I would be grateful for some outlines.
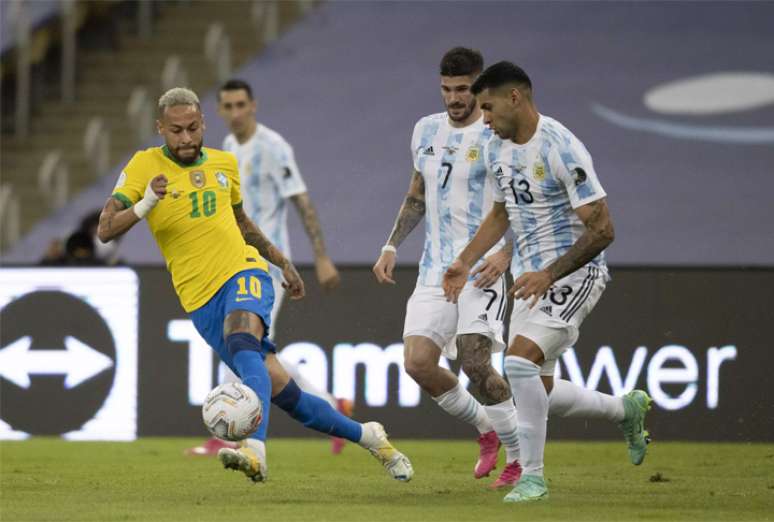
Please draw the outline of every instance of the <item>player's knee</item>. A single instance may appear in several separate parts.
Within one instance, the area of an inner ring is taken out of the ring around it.
[[[227,349],[233,358],[237,353],[245,351],[253,351],[259,353],[263,359],[264,355],[261,341],[251,334],[243,332],[238,332],[228,335],[225,340]]]
[[[433,372],[437,366],[431,361],[427,359],[418,357],[410,357],[405,360],[404,364],[406,373],[408,373],[416,382],[421,384],[426,381],[432,376]]]
[[[506,352],[506,356],[518,356],[541,365],[545,358],[543,351],[534,341],[520,335],[517,335],[511,343]]]

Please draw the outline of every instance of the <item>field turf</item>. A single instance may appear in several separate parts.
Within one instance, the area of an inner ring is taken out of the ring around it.
[[[504,491],[490,491],[487,486],[495,476],[476,481],[471,474],[477,448],[473,442],[396,441],[396,445],[411,457],[417,474],[409,484],[391,480],[371,456],[354,445],[348,445],[341,456],[330,455],[327,441],[320,439],[271,439],[269,482],[255,485],[236,472],[223,470],[215,459],[183,457],[183,449],[199,441],[192,439],[145,439],[132,443],[68,443],[57,439],[38,438],[25,442],[0,442],[0,521],[252,521],[269,522],[304,521],[469,521],[612,520],[774,520],[774,444],[733,444],[655,443],[645,462],[640,468],[629,465],[623,443],[550,442],[547,448],[547,473],[551,499],[527,505],[503,504]]]

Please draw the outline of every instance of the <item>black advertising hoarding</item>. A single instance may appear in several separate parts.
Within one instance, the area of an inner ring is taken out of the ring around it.
[[[217,383],[218,365],[210,349],[199,338],[178,302],[165,269],[152,267],[132,269],[0,269],[0,438],[23,438],[30,434],[62,434],[73,440],[103,439],[130,440],[137,436],[176,435],[205,435],[199,412],[204,395]],[[646,389],[656,400],[648,424],[656,440],[772,440],[774,431],[774,387],[766,376],[774,358],[764,327],[774,322],[768,298],[774,287],[774,270],[650,269],[613,269],[613,280],[582,328],[577,346],[562,357],[559,369],[563,377],[588,387],[618,394],[633,387]],[[287,357],[300,361],[305,377],[339,396],[355,397],[358,420],[381,420],[395,437],[472,438],[475,430],[445,415],[401,369],[404,304],[413,289],[415,270],[398,269],[396,286],[378,286],[368,268],[345,268],[340,289],[324,296],[314,282],[313,270],[302,270],[309,291],[306,300],[285,303],[276,326],[276,343]],[[555,438],[617,438],[621,433],[604,421],[551,419],[549,434]],[[305,436],[310,432],[278,410],[271,415],[271,436]],[[501,367],[502,357],[495,356],[492,363]]]

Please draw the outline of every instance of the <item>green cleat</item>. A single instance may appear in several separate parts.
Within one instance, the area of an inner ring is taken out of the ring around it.
[[[644,428],[644,422],[646,413],[651,407],[652,400],[648,394],[642,390],[633,390],[622,397],[624,406],[625,415],[624,420],[619,423],[619,426],[623,432],[628,447],[629,457],[632,464],[639,465],[643,462],[647,449],[647,445],[650,441],[649,433]]]
[[[548,498],[548,491],[543,477],[536,475],[522,475],[515,487],[504,497],[503,501],[507,503],[524,502],[542,500]]]

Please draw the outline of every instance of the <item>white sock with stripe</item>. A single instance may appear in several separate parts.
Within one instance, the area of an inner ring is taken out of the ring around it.
[[[516,409],[511,397],[505,401],[501,403],[484,407],[498,437],[505,448],[506,452],[506,462],[509,464],[519,459],[520,453],[519,440],[517,430],[518,426]]]
[[[522,357],[509,355],[505,359],[504,367],[510,384],[518,413],[518,436],[521,449],[521,463],[524,474],[543,476],[543,459],[547,427],[548,397],[540,377],[540,366]]]
[[[624,418],[625,412],[622,398],[580,387],[569,381],[561,379],[556,379],[549,398],[549,411],[551,415],[557,415],[563,417],[571,417],[591,419],[598,418],[606,419],[615,422],[621,422]]]
[[[463,421],[474,425],[481,434],[493,431],[493,426],[483,406],[458,382],[456,386],[450,390],[437,397],[432,397],[444,411],[457,418]]]

